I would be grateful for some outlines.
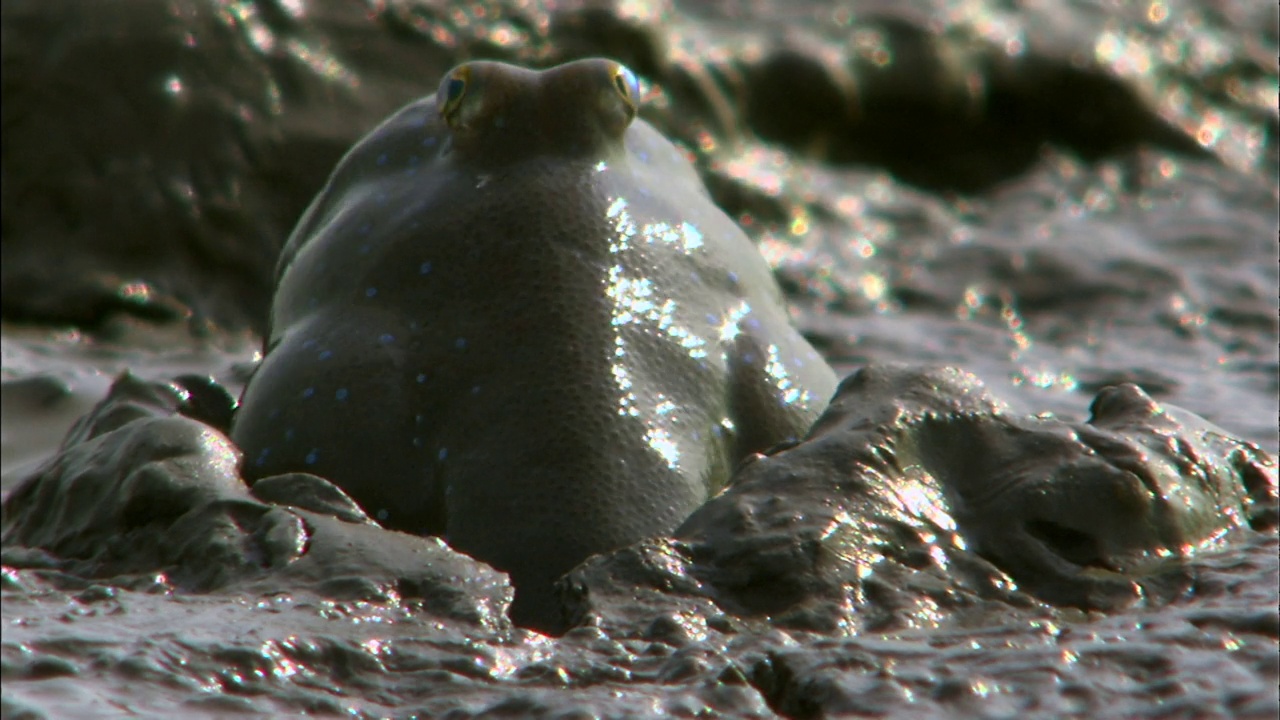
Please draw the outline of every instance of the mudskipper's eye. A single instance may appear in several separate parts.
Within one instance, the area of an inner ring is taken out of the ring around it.
[[[440,114],[450,126],[454,126],[457,121],[459,108],[468,88],[471,73],[469,66],[461,66],[448,74],[442,81],[438,91],[437,104]]]
[[[613,80],[615,87],[634,115],[640,104],[640,88],[638,79],[633,72],[621,64],[615,66],[613,73]]]

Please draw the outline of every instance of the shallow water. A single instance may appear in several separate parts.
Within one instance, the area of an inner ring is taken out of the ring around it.
[[[212,374],[238,393],[263,311],[273,258],[288,228],[344,147],[400,102],[432,90],[441,71],[461,57],[488,56],[547,64],[578,53],[616,55],[654,83],[647,116],[691,149],[715,197],[758,241],[790,294],[797,321],[843,375],[870,361],[901,360],[964,366],[1022,409],[1081,419],[1096,389],[1126,380],[1276,454],[1279,384],[1276,10],[1254,3],[1147,2],[1128,14],[1087,3],[1031,3],[1015,14],[997,3],[923,2],[896,12],[854,2],[849,11],[753,4],[620,3],[602,15],[579,12],[577,3],[407,4],[369,15],[335,4],[186,4],[72,11],[70,29],[51,30],[56,7],[17,3],[4,5],[6,106],[4,162],[3,494],[56,450],[71,423],[98,401],[121,369],[155,380],[186,373]],[[1191,590],[1171,603],[1091,616],[1030,601],[939,613],[932,624],[852,637],[779,628],[764,621],[676,615],[616,630],[584,628],[556,641],[495,622],[445,623],[414,599],[331,601],[304,593],[247,597],[182,594],[164,576],[84,580],[7,556],[3,592],[3,717],[73,717],[315,713],[360,716],[825,716],[852,713],[899,716],[1274,717],[1280,700],[1280,566],[1275,531],[1232,533],[1194,558]],[[83,101],[71,109],[44,88],[68,88]],[[62,31],[61,55],[41,49]],[[778,87],[795,94],[783,113]]]

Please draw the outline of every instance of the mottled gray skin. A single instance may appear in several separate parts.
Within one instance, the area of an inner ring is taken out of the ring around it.
[[[713,202],[682,153],[634,113],[639,93],[627,69],[608,61],[588,59],[537,72],[498,63],[474,62],[447,75],[438,94],[409,104],[350,150],[299,223],[281,256],[264,360],[244,393],[231,434],[245,453],[246,480],[300,470],[330,478],[387,527],[443,536],[452,546],[510,573],[517,587],[517,620],[551,627],[551,582],[588,556],[670,531],[720,487],[739,458],[801,435],[824,408],[836,384],[832,370],[791,325],[771,270],[748,238]]]

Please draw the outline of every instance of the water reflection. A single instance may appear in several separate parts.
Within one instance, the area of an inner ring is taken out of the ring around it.
[[[651,399],[636,395],[631,368],[634,364],[630,343],[640,336],[655,335],[671,340],[694,360],[703,362],[708,356],[707,340],[697,331],[679,320],[680,303],[666,293],[653,278],[637,274],[633,268],[646,268],[645,264],[622,256],[644,245],[675,246],[685,253],[695,252],[703,246],[702,234],[695,226],[687,222],[678,227],[663,222],[639,224],[633,219],[627,198],[616,197],[604,212],[611,225],[608,250],[615,260],[608,270],[604,295],[611,301],[611,324],[614,334],[612,375],[618,390],[618,415],[647,418],[644,436],[646,443],[668,468],[677,470],[682,456],[672,427],[682,422],[675,403],[661,393]]]

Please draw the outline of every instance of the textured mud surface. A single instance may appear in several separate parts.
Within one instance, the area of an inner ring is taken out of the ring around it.
[[[73,605],[162,619],[177,608],[236,615],[270,607],[281,622],[252,618],[265,643],[242,660],[260,667],[221,669],[248,687],[220,687],[283,707],[375,711],[310,686],[323,672],[296,635],[318,621],[354,622],[370,683],[430,716],[488,704],[511,690],[511,711],[556,710],[564,701],[538,692],[565,685],[587,691],[565,705],[606,714],[640,712],[635,693],[688,709],[807,716],[905,701],[903,682],[859,673],[901,653],[927,665],[947,662],[947,634],[918,634],[920,628],[954,631],[998,614],[1018,618],[1020,635],[1001,622],[1008,643],[1041,651],[1016,661],[1042,665],[1045,640],[1099,624],[1084,613],[1189,615],[1254,633],[1275,633],[1273,608],[1251,603],[1216,615],[1207,603],[1230,590],[1211,570],[1223,547],[1274,548],[1276,493],[1275,458],[1182,411],[1157,404],[1131,384],[1102,390],[1085,424],[1018,415],[961,370],[872,365],[850,377],[806,441],[742,465],[729,488],[696,512],[675,532],[590,560],[559,583],[559,603],[572,632],[556,641],[513,627],[506,617],[513,594],[506,577],[432,539],[381,529],[332,483],[307,474],[274,476],[247,487],[236,474],[240,454],[216,426],[231,402],[221,386],[204,382],[149,383],[124,374],[103,402],[78,422],[55,460],[6,498],[3,529],[7,592],[22,618],[6,640],[6,673],[33,681],[49,673],[111,680],[115,671],[52,657],[40,600],[61,590]],[[987,680],[935,674],[920,678],[943,705],[978,701]],[[1196,707],[1261,708],[1274,697],[1259,680],[1222,697],[1215,686]],[[144,643],[161,656],[196,654],[184,633],[160,633]],[[1027,686],[1007,686],[1003,708],[1024,711],[1043,701]],[[503,685],[438,696],[474,673]],[[402,685],[394,680],[406,665],[438,671]],[[1093,694],[1055,708],[1098,711]],[[632,689],[612,702],[592,696],[609,685]],[[130,707],[158,710],[177,700],[158,697]],[[1174,644],[1188,641],[1185,627],[1173,631]],[[187,684],[200,703],[216,700]]]
[[[725,3],[226,3],[142,1],[128,4],[6,2],[3,8],[3,329],[4,636],[0,651],[5,717],[316,712],[362,716],[899,716],[1275,717],[1280,671],[1280,578],[1274,502],[1277,396],[1277,9],[1262,3],[1157,2],[1105,9],[1090,3],[851,3],[846,6]],[[757,242],[787,290],[795,321],[845,378],[841,400],[808,442],[744,464],[735,483],[672,533],[588,561],[561,584],[564,612],[582,626],[555,640],[510,625],[508,580],[436,541],[380,530],[327,482],[299,473],[248,490],[229,473],[236,450],[222,434],[264,326],[273,265],[288,232],[342,152],[397,106],[430,92],[443,71],[464,59],[491,58],[540,67],[598,54],[632,66],[646,87],[645,119],[688,150],[716,202]]]

